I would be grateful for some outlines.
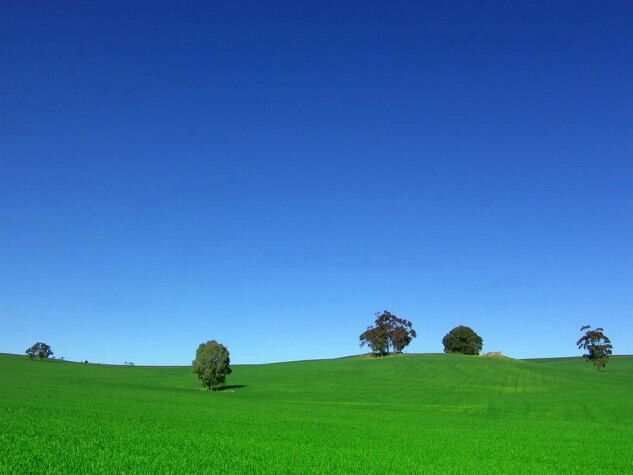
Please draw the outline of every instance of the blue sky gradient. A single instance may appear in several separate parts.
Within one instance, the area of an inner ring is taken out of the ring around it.
[[[520,358],[576,355],[580,325],[604,326],[618,354],[632,354],[633,210],[633,4],[629,2],[370,2],[119,2],[15,2],[4,2],[0,31],[0,351],[20,353],[37,341],[46,341],[60,357],[106,363],[189,364],[199,343],[213,338],[228,346],[234,363],[260,363],[359,354],[358,336],[384,308],[413,322],[418,334],[408,352],[442,352],[441,338],[455,325],[469,325],[484,338],[484,349]]]

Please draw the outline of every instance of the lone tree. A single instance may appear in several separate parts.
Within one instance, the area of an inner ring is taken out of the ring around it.
[[[26,350],[26,354],[29,358],[34,359],[32,358],[37,357],[41,360],[49,357],[53,355],[53,353],[49,345],[41,342],[38,342]]]
[[[582,356],[588,361],[592,361],[598,372],[602,371],[607,363],[610,355],[612,354],[612,346],[609,338],[603,334],[603,328],[597,328],[594,330],[590,330],[591,326],[587,325],[580,328],[580,332],[587,330],[584,336],[577,341],[578,348],[583,349],[588,352]]]
[[[387,355],[392,351],[396,353],[402,353],[403,350],[417,335],[410,321],[399,318],[385,310],[382,314],[378,311],[376,314],[375,326],[370,326],[359,337],[361,347],[365,345],[369,346],[375,356],[383,356]]]
[[[442,341],[445,353],[459,353],[467,355],[477,355],[482,351],[483,339],[478,335],[469,327],[460,325],[454,328],[444,337]]]
[[[229,365],[230,361],[228,349],[223,345],[214,340],[200,344],[196,352],[196,357],[192,363],[192,372],[196,374],[206,388],[215,391],[224,385],[226,378],[232,371]]]

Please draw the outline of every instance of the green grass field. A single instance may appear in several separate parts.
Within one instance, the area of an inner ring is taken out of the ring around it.
[[[633,473],[633,357],[613,357],[602,374],[580,358],[523,361],[454,355],[409,355],[379,359],[361,357],[252,366],[234,366],[228,389],[215,393],[202,390],[189,368],[116,367],[55,361],[32,361],[20,356],[0,355],[0,473],[59,473],[88,472],[132,473],[201,472],[330,473]]]

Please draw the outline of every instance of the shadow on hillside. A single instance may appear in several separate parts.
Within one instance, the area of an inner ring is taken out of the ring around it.
[[[218,389],[218,391],[224,391],[229,390],[242,388],[247,386],[245,385],[231,385],[229,386],[224,386]]]

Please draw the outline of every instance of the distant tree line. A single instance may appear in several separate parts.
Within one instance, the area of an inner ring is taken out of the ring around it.
[[[370,348],[373,356],[380,357],[401,353],[417,335],[411,321],[396,316],[386,310],[376,313],[374,325],[368,327],[359,337],[361,347],[366,345]],[[229,350],[214,339],[200,344],[196,352],[196,356],[192,363],[192,371],[208,390],[217,391],[225,385],[226,377],[231,374]],[[585,333],[577,342],[578,348],[586,351],[583,357],[594,364],[598,372],[603,371],[612,353],[613,346],[601,327],[593,330],[588,325],[581,328]],[[483,346],[483,339],[470,327],[459,325],[448,332],[442,340],[445,353],[458,353],[466,355],[479,355]],[[29,358],[42,360],[50,357],[54,354],[50,346],[42,342],[38,342],[26,350],[26,354]],[[125,365],[134,366],[133,362],[126,361]]]

